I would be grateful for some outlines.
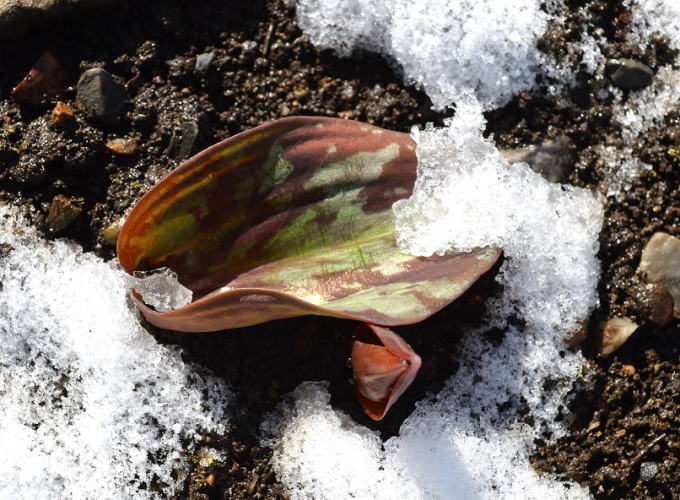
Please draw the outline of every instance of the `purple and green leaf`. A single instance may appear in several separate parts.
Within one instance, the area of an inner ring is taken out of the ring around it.
[[[382,326],[409,324],[423,320],[456,299],[496,262],[500,250],[486,247],[472,252],[430,257],[416,257],[400,252],[396,243],[392,203],[411,195],[416,175],[415,145],[408,135],[353,121],[313,117],[294,117],[271,122],[228,139],[200,153],[173,171],[138,202],[125,222],[118,241],[118,257],[128,273],[166,267],[176,272],[181,283],[194,292],[193,303],[169,312],[157,312],[145,305],[136,291],[133,296],[145,317],[156,326],[174,330],[200,332],[236,328],[278,319],[311,314],[353,319]]]

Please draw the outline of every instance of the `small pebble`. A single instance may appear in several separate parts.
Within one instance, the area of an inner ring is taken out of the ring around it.
[[[137,142],[133,139],[117,138],[109,140],[106,144],[107,149],[115,154],[124,155],[130,155],[134,154],[137,148]]]
[[[668,290],[673,299],[673,316],[680,319],[680,239],[669,234],[661,232],[656,232],[643,249],[638,271],[647,282],[663,284]]]
[[[247,485],[247,490],[250,495],[252,495],[255,491],[257,487],[260,477],[260,476],[257,472],[253,472],[252,478]]]
[[[196,57],[195,67],[195,71],[199,73],[205,73],[216,56],[214,52],[209,52],[200,54]]]
[[[608,76],[614,85],[622,89],[627,89],[642,88],[648,86],[653,79],[654,73],[650,67],[639,61],[632,59],[618,59],[607,62],[607,69],[612,73]]]
[[[640,465],[640,479],[646,482],[652,480],[658,472],[659,468],[657,464],[653,462],[642,462]]]
[[[103,230],[102,235],[103,238],[106,243],[114,247],[116,246],[118,237],[125,218],[121,218],[113,222],[113,223]]]
[[[648,320],[656,325],[663,326],[668,324],[673,318],[673,312],[674,302],[673,297],[667,286],[661,283],[647,283],[633,288],[634,296],[641,313],[645,315]]]
[[[588,432],[590,432],[600,427],[600,422],[598,421],[594,421],[590,423],[587,429]]]
[[[609,319],[609,320],[601,324],[597,334],[599,338],[600,350],[601,354],[608,355],[619,349],[639,326],[629,318],[625,317],[620,317]]]
[[[58,124],[62,124],[67,122],[74,118],[74,113],[72,108],[67,104],[61,101],[58,101],[52,111],[51,118],[53,123]]]
[[[525,162],[536,172],[540,174],[546,179],[551,182],[565,182],[568,176],[574,167],[576,158],[573,144],[568,137],[564,136],[559,138],[523,148],[504,150],[500,152],[509,163]]]
[[[258,47],[258,43],[255,41],[246,41],[241,44],[242,55],[251,55],[257,52]]]
[[[624,375],[629,377],[635,375],[636,371],[635,367],[631,365],[624,365],[621,370]]]
[[[82,208],[76,203],[67,197],[61,194],[55,196],[51,203],[46,223],[50,232],[52,233],[56,233],[68,227],[82,212]]]
[[[166,152],[165,153],[179,161],[181,161],[190,157],[193,151],[194,145],[199,133],[199,128],[198,123],[192,121],[182,123],[179,134],[174,134],[170,139]]]
[[[87,116],[104,122],[111,123],[116,122],[121,116],[125,106],[127,99],[123,85],[114,79],[112,75],[102,68],[93,68],[84,72],[78,81],[77,88],[76,104]]]

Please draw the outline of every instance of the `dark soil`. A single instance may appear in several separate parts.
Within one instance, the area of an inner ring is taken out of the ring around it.
[[[0,196],[35,207],[34,223],[50,237],[70,237],[105,258],[114,257],[114,249],[103,233],[153,184],[185,158],[222,139],[272,119],[290,115],[322,115],[356,119],[403,132],[429,121],[440,122],[444,115],[433,113],[426,95],[405,85],[382,59],[364,53],[347,60],[315,49],[295,25],[293,1],[166,1],[133,2],[35,29],[19,40],[0,41],[0,116]],[[677,320],[663,327],[653,325],[635,273],[644,244],[656,230],[680,236],[680,168],[670,150],[680,146],[680,116],[672,116],[661,130],[649,133],[636,145],[635,154],[652,166],[620,202],[609,201],[601,241],[602,278],[600,286],[601,306],[591,318],[591,332],[601,320],[626,314],[642,325],[626,345],[609,358],[600,357],[591,342],[582,347],[590,361],[572,405],[571,435],[553,444],[537,443],[535,467],[587,485],[596,498],[680,498],[680,359],[680,329]],[[269,466],[270,450],[260,447],[257,436],[263,415],[275,409],[285,395],[304,380],[329,380],[332,404],[386,437],[394,435],[419,399],[438,390],[455,369],[460,326],[480,321],[485,297],[497,292],[491,272],[455,303],[423,324],[398,329],[425,361],[417,381],[382,423],[371,422],[360,410],[353,395],[347,361],[352,322],[307,316],[219,334],[181,334],[149,328],[159,341],[183,346],[185,359],[225,377],[236,392],[238,413],[226,435],[204,438],[227,455],[226,462],[202,466],[197,456],[182,498],[288,498]],[[601,142],[621,147],[611,123],[610,102],[597,100],[594,93],[602,81],[582,73],[571,97],[574,104],[566,109],[553,100],[526,93],[489,115],[489,130],[501,147],[516,147],[566,135],[575,145],[576,157],[570,183],[597,189],[605,169],[591,149]],[[609,42],[607,57],[635,57],[655,69],[675,58],[660,38],[645,53],[624,43],[628,16],[619,2],[576,2],[565,24],[551,26],[540,45],[544,51],[562,55],[564,42],[575,38],[584,22],[602,29]],[[59,98],[74,110],[74,119],[57,125],[51,116],[56,97],[39,104],[18,104],[9,94],[47,48],[62,64],[67,84]],[[126,87],[125,114],[118,122],[106,124],[89,119],[74,105],[79,74],[92,67],[103,67]],[[132,139],[137,147],[131,155],[114,154],[105,144],[113,138]],[[67,208],[71,221],[56,225],[49,209],[57,202]],[[197,54],[214,54],[205,72],[195,70]]]

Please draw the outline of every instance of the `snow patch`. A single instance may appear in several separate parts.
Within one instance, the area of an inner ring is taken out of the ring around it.
[[[380,0],[297,0],[297,22],[317,47],[334,49],[340,56],[349,56],[357,48],[382,54],[401,67],[408,82],[422,87],[431,99],[435,108],[442,109],[469,95],[474,95],[488,110],[503,105],[520,91],[533,88],[540,56],[535,44],[545,30],[548,16],[536,0],[520,0],[512,2],[461,0],[398,0],[387,2]]]
[[[159,345],[141,326],[128,301],[128,289],[124,272],[83,251],[77,245],[63,241],[47,242],[40,239],[16,210],[0,205],[0,403],[3,413],[0,429],[3,452],[0,457],[0,498],[61,498],[66,493],[72,498],[151,498],[176,494],[188,472],[187,451],[198,451],[199,432],[224,432],[230,395],[222,382],[184,365],[177,349]],[[156,494],[146,488],[152,484],[161,489]]]
[[[622,138],[626,145],[632,146],[639,137],[653,127],[659,127],[664,125],[665,116],[670,112],[678,109],[678,96],[680,92],[680,70],[676,70],[669,66],[662,66],[657,72],[650,86],[632,93],[626,103],[618,102],[613,111],[614,120],[621,126]]]
[[[597,77],[606,86],[595,91],[598,98],[605,99],[613,94],[617,108],[613,119],[621,124],[624,148],[617,152],[604,145],[600,149],[609,173],[602,183],[609,197],[617,197],[633,186],[641,171],[651,168],[632,154],[635,141],[651,124],[658,125],[675,105],[673,97],[680,92],[680,78],[671,67],[660,68],[650,88],[632,92],[629,99],[623,102],[622,93],[603,80],[605,61],[603,49],[607,42],[602,32],[583,30],[577,42],[564,41],[566,52],[561,60],[541,52],[536,45],[550,24],[563,24],[566,8],[561,1],[523,0],[511,3],[488,0],[398,0],[392,3],[373,0],[297,0],[297,16],[299,25],[317,47],[334,49],[340,56],[348,56],[358,49],[379,53],[398,67],[407,82],[421,87],[429,96],[437,110],[475,97],[486,111],[502,106],[521,91],[535,89],[540,78],[541,90],[556,97],[560,104],[569,105],[568,90],[574,86],[576,72],[582,70]],[[671,47],[680,50],[680,3],[673,0],[626,0],[625,4],[631,13],[630,42],[646,47],[654,34],[665,36]]]

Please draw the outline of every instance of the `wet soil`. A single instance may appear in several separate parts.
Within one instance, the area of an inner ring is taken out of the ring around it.
[[[365,53],[346,60],[314,48],[294,23],[294,2],[281,0],[217,1],[200,2],[131,2],[88,14],[85,18],[56,20],[33,30],[20,39],[0,41],[0,197],[34,207],[34,222],[49,237],[70,237],[106,259],[114,256],[114,248],[105,231],[150,187],[185,158],[222,139],[272,119],[293,115],[320,115],[357,119],[401,132],[430,121],[441,122],[445,115],[431,112],[428,97],[403,83],[382,59]],[[635,155],[652,166],[619,201],[609,199],[600,240],[603,271],[600,287],[601,304],[588,325],[593,332],[600,320],[626,314],[642,325],[625,346],[609,358],[600,357],[590,341],[581,347],[590,361],[572,402],[571,434],[555,443],[537,442],[534,467],[586,484],[596,498],[679,498],[680,454],[680,328],[676,320],[660,328],[651,322],[635,273],[643,245],[656,230],[679,236],[680,168],[671,150],[680,146],[680,116],[670,116],[665,127],[647,134],[635,147]],[[419,399],[438,390],[455,369],[460,327],[480,321],[485,298],[497,292],[492,270],[459,300],[422,324],[398,329],[425,361],[417,381],[382,423],[371,422],[356,405],[347,360],[353,322],[308,316],[218,334],[181,334],[149,328],[159,341],[183,347],[185,359],[226,378],[236,392],[236,415],[226,435],[204,437],[212,446],[225,452],[226,461],[206,464],[197,457],[180,498],[288,498],[269,465],[271,450],[258,445],[259,422],[293,389],[304,380],[329,380],[333,405],[386,437],[394,435]],[[606,169],[592,147],[603,142],[621,148],[611,121],[611,102],[595,98],[600,81],[582,72],[567,108],[555,100],[524,92],[505,107],[489,114],[489,131],[501,147],[517,147],[567,135],[577,154],[568,182],[597,190]],[[563,55],[565,41],[577,39],[584,22],[601,29],[609,43],[607,57],[634,57],[656,69],[675,57],[660,38],[645,52],[625,43],[628,14],[619,2],[574,2],[565,24],[551,26],[542,41],[542,50]],[[124,115],[112,124],[87,118],[76,106],[76,85],[81,72],[94,67],[104,68],[125,87]],[[63,68],[66,84],[60,95],[36,104],[19,103],[9,95],[46,48],[53,53]],[[51,113],[58,99],[73,109],[74,118],[55,124]],[[135,142],[133,154],[117,154],[106,143],[117,138]],[[56,203],[66,208],[71,220],[56,224],[49,211]],[[211,59],[206,69],[196,69],[197,55],[203,61]]]

